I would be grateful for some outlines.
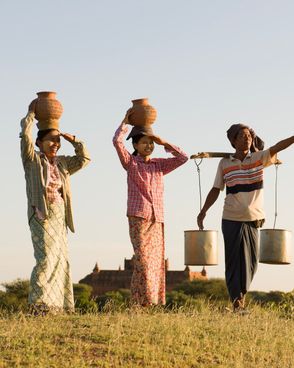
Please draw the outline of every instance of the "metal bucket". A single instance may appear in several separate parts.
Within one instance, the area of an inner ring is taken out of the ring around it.
[[[260,232],[260,251],[259,262],[269,264],[291,264],[292,242],[292,232],[287,230],[279,229],[261,229]]]
[[[188,230],[184,231],[185,237],[185,265],[204,265],[202,266],[217,265],[218,263],[218,252],[217,231],[211,230]]]

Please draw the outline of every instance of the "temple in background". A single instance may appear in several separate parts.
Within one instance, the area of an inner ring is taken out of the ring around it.
[[[90,285],[93,289],[92,294],[94,297],[105,293],[109,291],[114,291],[120,289],[130,289],[131,279],[133,271],[133,259],[124,259],[124,267],[123,271],[120,266],[117,270],[100,270],[97,263],[94,268],[92,273],[86,276],[78,282],[81,283]],[[207,275],[206,270],[203,268],[201,272],[192,272],[187,265],[183,271],[169,270],[169,264],[168,259],[165,260],[166,276],[166,290],[171,291],[178,284],[184,281],[191,281],[197,279],[207,280]]]

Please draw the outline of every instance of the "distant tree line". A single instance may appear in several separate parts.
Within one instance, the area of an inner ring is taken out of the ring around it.
[[[229,298],[224,279],[210,279],[208,280],[202,280],[186,281],[176,286],[173,291],[167,292],[166,299],[166,308],[170,309],[184,306],[199,307],[203,301],[210,302],[214,304],[221,305],[227,304]],[[73,284],[74,290],[75,304],[77,311],[82,313],[89,312],[97,312],[109,307],[126,307],[130,305],[130,290],[126,289],[120,289],[116,291],[111,291],[95,298],[91,296],[92,290],[91,286],[83,284]],[[5,290],[0,292],[0,309],[14,312],[27,310],[28,306],[29,280],[18,279],[14,281],[2,284]],[[258,304],[264,307],[278,307],[288,313],[294,313],[294,291],[290,292],[274,291],[267,292],[253,291],[248,293],[247,302]]]

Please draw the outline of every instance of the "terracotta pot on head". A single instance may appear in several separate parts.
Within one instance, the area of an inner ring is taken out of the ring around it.
[[[138,99],[132,100],[133,105],[131,109],[131,113],[129,117],[129,123],[134,126],[144,126],[153,124],[156,119],[157,115],[156,109],[149,104],[148,102],[148,98],[140,98],[142,99]]]
[[[47,91],[43,91],[37,93],[38,98],[36,100],[35,117],[38,121],[37,126],[39,130],[51,129],[55,129],[59,130],[59,120],[63,112],[63,108],[60,102],[56,98],[56,92]]]

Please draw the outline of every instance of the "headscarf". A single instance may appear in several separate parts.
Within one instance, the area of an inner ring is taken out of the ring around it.
[[[145,135],[150,136],[154,135],[151,126],[146,125],[148,126],[134,126],[130,132],[127,138],[127,140],[137,135]]]
[[[256,135],[253,129],[248,126],[244,124],[238,123],[240,124],[233,124],[227,131],[227,136],[232,146],[235,148],[234,143],[233,143],[237,136],[237,135],[241,129],[248,129],[251,134],[252,138],[252,144],[249,151],[253,152],[260,151],[264,149],[264,143],[262,139]]]

